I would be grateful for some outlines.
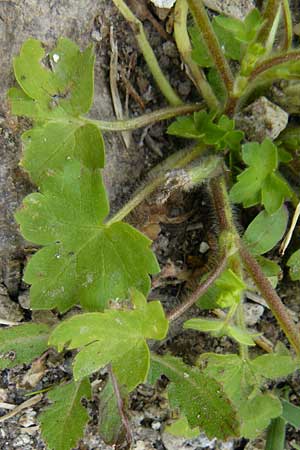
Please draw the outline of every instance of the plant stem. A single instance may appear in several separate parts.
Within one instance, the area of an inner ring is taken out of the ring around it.
[[[291,48],[292,43],[293,31],[293,26],[292,21],[291,12],[289,4],[289,0],[282,0],[283,22],[284,20],[285,30],[285,36],[283,45],[283,49],[287,51]]]
[[[79,118],[85,123],[91,123],[97,126],[100,130],[105,131],[125,131],[132,130],[150,125],[156,122],[169,119],[177,116],[182,115],[189,114],[204,108],[203,102],[198,104],[192,104],[182,105],[174,107],[168,107],[142,115],[138,117],[129,119],[112,121],[106,121],[87,118]]]
[[[118,411],[120,415],[122,424],[125,430],[126,430],[126,434],[127,444],[131,445],[133,438],[128,419],[124,412],[124,404],[120,390],[120,388],[117,380],[112,369],[111,364],[109,364],[108,367],[108,372],[111,379],[112,384],[116,399]]]
[[[228,231],[236,233],[235,227],[233,223],[233,218],[230,204],[227,193],[226,184],[224,176],[217,178],[211,180],[210,185],[214,206],[217,216],[217,218],[221,231]]]
[[[224,254],[219,257],[219,261],[217,266],[212,270],[204,282],[200,284],[192,294],[181,304],[167,315],[167,318],[170,322],[175,320],[187,311],[191,307],[195,304],[200,297],[205,294],[205,293],[212,284],[221,274],[225,270],[227,263],[227,255]]]
[[[282,78],[279,73],[275,72],[273,76],[271,71],[282,65],[287,64],[285,63],[300,61],[300,51],[291,51],[287,52],[281,53],[275,56],[262,60],[256,65],[249,77],[245,78],[246,84],[245,82],[246,87],[243,91],[239,96],[239,99],[235,99],[234,105],[230,112],[234,112],[238,109],[240,109],[249,97],[255,88],[257,88],[259,83],[267,83],[271,84],[278,79]],[[271,72],[271,76],[268,77],[268,71]],[[296,74],[294,78],[298,78]],[[291,74],[291,79],[294,79]]]
[[[295,324],[287,311],[280,298],[268,280],[263,273],[258,263],[245,247],[241,240],[239,250],[243,263],[271,310],[295,351],[298,357],[300,354],[300,334]]]
[[[158,86],[163,94],[170,104],[174,106],[182,104],[181,100],[176,93],[163,73],[159,65],[156,57],[151,46],[150,45],[146,35],[144,29],[142,22],[134,15],[130,9],[126,4],[124,0],[113,0],[115,5],[126,20],[127,20],[133,31],[140,49],[153,76]]]
[[[238,276],[242,279],[244,278],[242,264],[238,250],[239,236],[234,223],[231,206],[228,195],[226,183],[224,176],[218,178],[220,179],[215,178],[211,180],[210,185],[212,197],[220,228],[221,233],[227,232],[225,235],[225,242],[222,242],[220,237],[220,245],[224,245],[227,256],[227,264],[233,271]],[[246,329],[244,317],[243,302],[244,298],[242,294],[239,305],[234,305],[232,308],[232,312],[236,312],[236,322],[239,327],[244,330]],[[246,345],[239,343],[240,352],[241,356],[244,360],[248,359],[248,348]],[[231,309],[228,313],[231,314]]]
[[[234,80],[230,67],[223,53],[206,12],[205,8],[201,0],[188,0],[188,4],[193,15],[197,26],[202,35],[208,49],[214,61],[215,65],[224,84],[226,88],[228,96],[229,98],[231,95],[233,90]]]
[[[277,66],[279,66],[288,62],[293,61],[299,61],[300,59],[300,51],[291,51],[291,52],[279,54],[279,55],[263,60],[262,62],[255,67],[249,78],[249,82],[251,82],[257,78],[259,76],[270,69],[272,69]]]
[[[127,203],[105,224],[108,226],[115,222],[121,221],[125,217],[144,200],[161,185],[164,183],[166,173],[172,169],[185,167],[189,163],[201,155],[207,148],[200,144],[191,149],[184,149],[172,155],[149,172],[148,178],[150,179],[149,183],[137,191],[131,200]]]
[[[286,425],[286,421],[281,417],[277,417],[277,418],[271,420],[271,422],[267,430],[266,445],[264,450],[283,450],[285,446]]]
[[[191,55],[192,49],[187,29],[188,4],[187,0],[177,0],[175,7],[174,34],[176,44],[182,59],[186,66],[187,72],[196,87],[211,110],[218,110],[220,105],[202,70],[200,68],[193,60]]]
[[[266,44],[268,40],[271,33],[274,22],[278,13],[278,9],[280,8],[281,4],[281,0],[268,0],[264,11],[263,16],[265,20],[263,25],[258,34],[257,41],[257,42],[261,42],[262,44]]]

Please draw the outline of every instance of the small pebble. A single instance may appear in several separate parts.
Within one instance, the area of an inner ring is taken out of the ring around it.
[[[259,304],[255,304],[246,302],[245,304],[244,302],[244,311],[245,321],[246,325],[251,326],[252,326],[258,323],[260,319],[264,312],[264,308],[263,306]]]
[[[152,422],[151,427],[152,429],[158,431],[161,427],[161,423],[159,422]]]
[[[190,94],[192,85],[191,86],[191,82],[188,80],[185,81],[179,84],[178,88],[178,92],[183,96],[188,96]]]
[[[135,446],[134,449],[135,450],[145,450],[145,445],[143,441],[139,440],[140,441],[137,441]]]
[[[168,56],[169,57],[174,58],[178,57],[178,52],[176,47],[174,43],[170,41],[168,41],[163,44],[163,50],[164,54]]]
[[[201,254],[205,254],[209,249],[210,248],[208,244],[209,243],[207,243],[204,241],[203,240],[200,244],[199,250]]]
[[[97,42],[101,42],[102,38],[101,33],[97,30],[93,30],[91,34],[92,41],[93,40]]]
[[[36,412],[31,408],[30,408],[20,417],[19,422],[20,425],[25,428],[31,427],[31,426],[36,424]]]
[[[286,128],[288,121],[288,114],[281,108],[267,99],[268,98],[262,96],[253,103],[248,106],[240,113],[235,116],[236,124],[236,128],[245,132],[247,138],[250,140],[262,142],[265,138],[269,138],[272,140],[276,139],[281,132]]]
[[[14,448],[21,447],[23,449],[25,448],[23,447],[31,442],[30,436],[27,435],[27,433],[16,438],[13,442],[13,446]]]
[[[23,309],[30,309],[30,304],[29,291],[25,291],[18,295],[18,301],[20,305]]]
[[[151,0],[154,5],[159,8],[170,8],[175,4],[175,0]]]
[[[0,402],[5,402],[3,403],[7,402],[7,391],[6,389],[0,388]]]

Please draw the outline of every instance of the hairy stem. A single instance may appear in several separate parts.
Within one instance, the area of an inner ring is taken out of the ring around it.
[[[230,67],[223,53],[206,12],[205,8],[201,0],[188,0],[188,4],[191,11],[194,17],[197,26],[202,35],[204,40],[211,55],[221,78],[222,79],[227,91],[228,97],[230,97],[233,90],[234,80]]]
[[[115,5],[123,16],[129,23],[135,35],[138,44],[140,49],[153,76],[158,86],[163,94],[170,104],[174,106],[182,104],[181,100],[176,93],[163,73],[159,65],[156,57],[153,50],[148,41],[142,22],[137,18],[126,4],[124,0],[113,0]]]
[[[145,186],[138,190],[129,202],[124,205],[106,224],[110,225],[115,222],[120,221],[123,219],[135,208],[161,185],[165,182],[165,174],[172,169],[184,167],[203,153],[207,148],[200,144],[191,149],[184,149],[172,155],[153,169],[150,172],[148,176],[149,182]]]
[[[287,63],[292,62],[300,61],[300,51],[290,51],[288,52],[280,53],[275,56],[261,60],[255,67],[252,72],[246,80],[246,87],[236,100],[232,111],[236,111],[236,110],[241,108],[251,94],[257,87],[259,83],[266,83],[270,84],[275,81],[281,78],[280,73],[274,73],[271,77],[269,72],[273,70]],[[296,74],[293,78],[297,78]]]
[[[210,185],[214,206],[217,216],[217,218],[221,231],[233,231],[234,235],[236,232],[235,227],[233,223],[233,218],[230,204],[227,193],[226,184],[224,177],[220,177],[211,180]]]
[[[82,121],[96,125],[100,130],[105,131],[123,131],[134,130],[143,127],[148,126],[156,122],[169,119],[178,116],[192,113],[199,110],[204,108],[204,104],[200,103],[196,104],[190,104],[163,108],[157,111],[154,111],[150,113],[147,113],[138,117],[129,119],[112,121],[107,121],[85,118],[81,118]]]
[[[224,176],[217,178],[211,180],[210,184],[211,192],[221,232],[225,233],[225,243],[220,242],[220,245],[223,245],[228,256],[227,263],[234,273],[238,275],[242,279],[244,278],[242,265],[240,256],[238,251],[239,235],[236,229],[233,218],[231,206],[228,195],[226,183]],[[237,325],[242,329],[246,330],[243,305],[244,296],[242,294],[239,305],[232,307],[232,311],[236,313],[235,318]],[[248,346],[239,343],[241,357],[244,359],[248,359]]]
[[[192,294],[181,304],[167,315],[167,318],[170,322],[175,320],[186,312],[190,308],[194,305],[201,296],[204,295],[209,288],[225,269],[227,264],[227,256],[224,254],[218,258],[219,260],[218,265],[210,273],[204,282],[200,284]]]
[[[249,82],[251,82],[255,80],[258,76],[260,76],[269,70],[286,63],[292,61],[299,61],[300,59],[300,51],[290,51],[292,52],[283,53],[273,57],[264,60],[255,67],[249,78]]]
[[[187,29],[188,4],[187,0],[177,0],[175,8],[174,35],[177,47],[181,56],[182,60],[186,66],[187,73],[211,110],[215,110],[219,109],[219,103],[206,78],[203,72],[197,64],[193,60],[191,55],[192,49]]]
[[[291,12],[289,4],[289,0],[282,0],[282,4],[283,18],[285,29],[285,33],[283,45],[283,49],[287,51],[292,47],[293,28]]]
[[[240,242],[239,251],[243,262],[246,268],[271,310],[295,351],[298,356],[300,356],[300,334],[295,324],[287,311],[280,298],[268,280],[263,273],[259,265],[253,256],[251,255],[242,242]]]
[[[278,12],[278,11],[281,6],[281,0],[268,0],[263,14],[264,22],[263,26],[260,30],[257,38],[257,42],[261,42],[263,44],[267,44],[269,38],[272,31],[273,25],[276,19]]]

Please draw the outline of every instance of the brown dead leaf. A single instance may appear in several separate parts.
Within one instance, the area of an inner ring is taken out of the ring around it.
[[[153,279],[153,288],[157,288],[163,286],[170,285],[175,285],[189,280],[192,274],[185,266],[183,267],[176,266],[173,261],[169,260],[163,268],[159,275]]]
[[[38,359],[32,363],[31,367],[26,373],[22,379],[20,383],[21,387],[31,388],[35,387],[42,378],[44,376],[46,369],[45,362],[44,358],[40,358]]]

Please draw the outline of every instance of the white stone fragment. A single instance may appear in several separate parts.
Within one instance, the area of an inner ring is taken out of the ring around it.
[[[253,103],[249,105],[240,113],[235,116],[236,128],[244,131],[248,139],[249,140],[262,142],[266,137],[274,141],[286,127],[288,122],[288,114],[281,108],[267,99],[266,97],[262,96]]]
[[[56,63],[59,61],[60,57],[58,54],[53,54],[53,61]]]
[[[203,254],[202,255],[208,251],[209,250],[209,246],[207,242],[203,241],[202,241],[199,248],[199,252]]]
[[[201,254],[205,254],[209,249],[210,248],[208,244],[209,243],[207,243],[204,241],[203,240],[200,244],[199,250]]]
[[[157,421],[153,421],[155,422],[152,422],[151,427],[152,429],[158,431],[161,427],[161,423]]]
[[[245,319],[246,325],[251,326],[252,326],[258,323],[260,319],[264,312],[264,308],[262,305],[258,304],[250,303],[246,302],[245,304],[244,302],[244,309]]]
[[[151,0],[154,5],[159,8],[170,8],[174,5],[176,0]]]

